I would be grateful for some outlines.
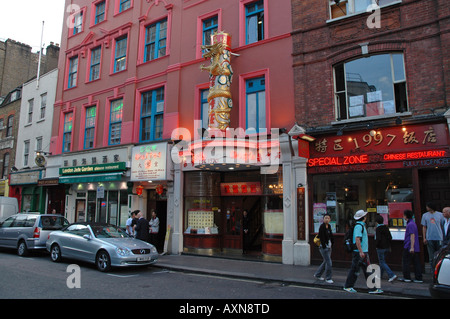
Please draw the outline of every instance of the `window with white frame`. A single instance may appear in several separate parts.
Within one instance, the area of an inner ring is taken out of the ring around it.
[[[34,106],[34,99],[30,99],[28,102],[28,117],[27,122],[28,124],[32,123],[33,110]]]
[[[404,112],[408,110],[406,79],[403,53],[390,53],[388,54],[379,54],[361,58],[338,64],[334,68],[336,114],[337,120],[394,114]]]
[[[339,17],[346,16],[358,13],[367,12],[367,11],[371,12],[371,6],[374,5],[381,7],[395,2],[399,2],[399,0],[329,0],[330,14],[330,19],[338,18]]]
[[[40,119],[44,119],[45,118],[45,114],[47,103],[47,93],[45,93],[41,95],[41,99],[40,112]]]
[[[36,151],[42,151],[43,137],[41,136],[37,137],[36,138]]]
[[[24,145],[23,162],[23,166],[26,167],[28,166],[29,153],[30,149],[30,140],[26,140],[25,142],[24,140]]]

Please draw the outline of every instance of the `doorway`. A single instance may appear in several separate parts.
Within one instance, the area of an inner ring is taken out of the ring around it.
[[[262,250],[262,232],[263,234],[261,207],[261,201],[259,196],[240,196],[236,197],[230,197],[222,201],[223,220],[222,222],[225,227],[222,242],[222,247],[224,251],[234,250],[237,252],[243,252],[251,254],[260,254]],[[246,223],[244,222],[243,213],[246,209],[248,218]],[[248,224],[248,233],[244,235],[243,229],[245,224]]]
[[[159,231],[157,236],[156,243],[152,243],[157,249],[160,254],[164,248],[164,243],[167,226],[167,198],[166,189],[164,189],[163,193],[160,195],[155,192],[157,191],[153,189],[149,189],[147,199],[147,220],[151,220],[151,213],[153,209],[154,209],[160,222],[159,227]]]

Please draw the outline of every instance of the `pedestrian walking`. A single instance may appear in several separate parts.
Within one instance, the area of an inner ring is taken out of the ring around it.
[[[248,211],[246,210],[243,211],[242,224],[242,234],[243,250],[243,254],[246,254],[249,249],[250,241],[250,235],[249,231],[250,225],[250,218],[248,215]]]
[[[386,271],[389,279],[387,280],[392,283],[397,277],[390,268],[387,264],[385,260],[386,253],[391,251],[391,246],[392,236],[390,232],[388,227],[384,224],[384,220],[382,216],[378,214],[375,218],[377,225],[375,235],[375,241],[378,259],[381,270],[381,277],[383,276],[383,272]]]
[[[402,256],[402,260],[403,278],[398,280],[405,282],[411,282],[410,269],[411,261],[414,266],[415,278],[414,282],[422,283],[422,272],[419,253],[420,253],[420,250],[417,226],[413,219],[413,212],[410,210],[404,210],[404,217],[407,221],[407,224],[405,232],[403,251]]]
[[[352,253],[352,262],[351,267],[348,273],[346,281],[343,289],[348,292],[353,293],[357,292],[354,288],[360,269],[362,269],[366,280],[366,283],[369,276],[367,272],[367,268],[370,263],[368,254],[369,250],[368,239],[367,231],[365,222],[367,217],[367,212],[362,210],[358,210],[354,216],[356,223],[354,226],[353,235],[353,244],[355,248]],[[374,287],[369,290],[369,293],[382,293],[382,290]]]
[[[318,236],[320,240],[319,252],[322,256],[323,260],[322,264],[319,267],[314,275],[318,280],[324,280],[328,283],[333,283],[332,276],[332,262],[331,257],[332,245],[334,244],[334,240],[332,231],[330,223],[331,217],[329,214],[325,214],[323,218],[323,222],[319,228]],[[321,277],[325,270],[325,278]]]
[[[136,239],[139,239],[143,241],[148,242],[149,230],[149,225],[148,221],[144,218],[142,212],[138,211],[138,215],[137,213],[138,220],[135,227],[136,235]]]
[[[153,209],[152,208],[151,214],[151,218],[149,222],[150,232],[149,234],[150,238],[150,243],[156,247],[157,246],[159,230],[160,221],[158,217],[157,216],[156,211]]]
[[[423,227],[423,241],[424,245],[427,245],[428,252],[430,265],[431,265],[435,254],[440,248],[442,243],[443,237],[442,225],[444,221],[444,218],[441,212],[436,211],[436,206],[431,202],[427,202],[426,207],[427,211],[422,217],[421,223]]]

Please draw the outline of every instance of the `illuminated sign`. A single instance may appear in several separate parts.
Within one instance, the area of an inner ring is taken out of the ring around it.
[[[167,179],[167,143],[156,143],[152,144],[144,145],[133,147],[132,154],[130,181],[159,181]]]
[[[354,155],[339,157],[325,157],[313,158],[308,160],[308,166],[312,167],[317,166],[327,166],[342,165],[361,164],[365,164],[369,162],[369,160],[368,155],[364,154],[365,155]]]
[[[237,182],[235,183],[222,183],[220,184],[221,194],[223,196],[240,196],[257,195],[261,195],[262,193],[261,186],[259,182]]]
[[[384,154],[383,159],[386,161],[410,160],[415,159],[431,158],[440,157],[444,157],[446,153],[445,151],[441,150],[431,150],[429,151],[425,151],[405,152],[388,154]]]

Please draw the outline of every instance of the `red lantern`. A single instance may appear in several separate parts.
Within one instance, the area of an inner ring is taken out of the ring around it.
[[[161,195],[163,192],[163,185],[160,184],[156,186],[156,191],[158,195]]]
[[[140,185],[141,186],[137,186],[136,188],[136,192],[138,196],[141,196],[143,192],[144,187]]]

